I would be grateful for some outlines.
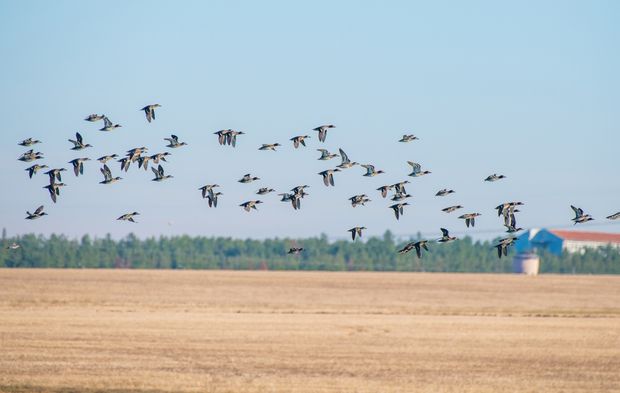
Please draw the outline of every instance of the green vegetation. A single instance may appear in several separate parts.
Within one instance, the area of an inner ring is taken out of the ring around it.
[[[16,237],[3,236],[0,257],[0,267],[116,268],[177,269],[237,269],[365,271],[509,272],[512,268],[512,254],[499,260],[491,242],[474,241],[468,237],[446,244],[430,244],[430,252],[424,254],[422,259],[418,259],[413,252],[399,256],[396,251],[407,242],[397,242],[388,230],[382,238],[372,237],[363,242],[354,242],[342,240],[330,242],[325,235],[306,239],[272,239],[260,240],[179,236],[141,239],[132,234],[121,240],[114,240],[109,236],[93,239],[86,235],[79,240],[57,235],[47,237],[30,234]],[[541,252],[541,271],[547,273],[600,274],[620,274],[620,251],[607,247],[596,250],[588,250],[582,254],[570,254],[559,256]],[[301,255],[295,256],[286,253],[290,246],[300,246],[306,249]],[[5,248],[15,241],[21,248],[13,250]]]

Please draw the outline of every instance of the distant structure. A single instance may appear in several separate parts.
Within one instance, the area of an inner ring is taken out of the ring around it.
[[[534,253],[523,252],[525,253],[517,253],[513,259],[513,272],[518,273],[529,275],[538,275],[540,263],[540,257]]]
[[[610,245],[615,248],[620,249],[620,234],[596,232],[568,231],[564,230],[542,229],[535,228],[527,231],[519,237],[515,243],[515,248],[518,253],[532,252],[538,250],[545,250],[556,255],[560,255],[564,251],[571,253],[580,252],[584,252],[586,248],[598,248]]]

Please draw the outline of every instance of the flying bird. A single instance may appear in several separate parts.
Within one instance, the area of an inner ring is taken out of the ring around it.
[[[245,174],[238,182],[245,184],[253,181],[260,180],[260,178],[259,177],[251,176],[251,174]]]
[[[335,125],[330,125],[324,125],[314,128],[313,130],[318,132],[318,138],[320,142],[325,142],[326,137],[328,129],[333,128],[335,128]]]
[[[274,143],[272,144],[262,144],[262,146],[257,150],[269,150],[276,151],[276,147],[282,146],[278,143]]]
[[[458,238],[449,236],[449,232],[448,230],[444,228],[440,228],[440,229],[442,233],[442,237],[436,241],[439,241],[437,242],[445,243],[456,240]]]
[[[295,149],[297,149],[298,148],[300,144],[304,146],[306,146],[305,139],[309,139],[311,137],[307,135],[302,135],[304,136],[296,136],[290,139],[293,143]]]
[[[318,158],[318,160],[328,160],[332,158],[338,157],[338,154],[334,154],[330,153],[327,149],[322,149],[322,148],[320,149],[315,149],[320,152],[321,152],[321,157]]]
[[[320,172],[317,174],[322,175],[325,186],[329,186],[330,184],[333,186],[335,185],[334,182],[333,174],[340,171],[340,169],[336,168],[335,169],[331,169]]]
[[[383,170],[376,170],[374,165],[366,164],[367,165],[362,165],[360,166],[366,169],[366,173],[362,176],[369,177],[373,177],[377,175],[385,173]]]
[[[164,140],[169,141],[169,144],[165,146],[171,148],[176,148],[187,145],[187,143],[185,142],[180,142],[178,141],[178,137],[175,135],[171,135],[171,137],[169,138],[164,138]]]
[[[159,104],[153,104],[145,106],[141,109],[140,110],[145,112],[146,118],[149,123],[151,123],[151,121],[155,119],[155,109],[162,106]]]
[[[418,177],[429,174],[432,172],[426,170],[424,171],[421,170],[421,164],[410,161],[406,162],[411,166],[412,166],[412,171],[409,175],[409,176],[414,177]]]
[[[108,118],[104,116],[103,120],[104,122],[104,127],[101,128],[100,131],[113,131],[114,129],[122,127],[120,124],[113,124]]]
[[[576,206],[571,205],[571,207],[575,213],[575,217],[571,220],[574,221],[574,225],[578,224],[579,223],[584,223],[588,221],[594,220],[594,218],[589,215],[584,213],[583,209],[575,207]]]
[[[456,193],[455,192],[454,190],[442,189],[435,194],[435,196],[446,196],[452,193]]]
[[[502,175],[492,174],[484,179],[484,181],[493,182],[506,178],[506,176]]]
[[[251,200],[238,205],[242,207],[243,207],[246,212],[250,212],[252,208],[253,209],[257,210],[256,204],[257,205],[263,203],[262,201],[258,200]]]
[[[26,212],[27,216],[25,219],[32,220],[40,218],[45,215],[47,215],[47,213],[43,212],[44,207],[45,206],[41,205],[32,213],[31,213],[28,211]]]
[[[46,165],[42,165],[36,164],[24,170],[28,171],[29,177],[30,178],[31,178],[40,170],[49,167]]]
[[[157,169],[153,168],[151,168],[151,169],[155,175],[155,178],[152,179],[152,181],[157,181],[157,182],[165,180],[174,177],[171,175],[165,175],[164,172],[164,168],[160,165],[159,164]]]
[[[134,220],[134,216],[139,215],[139,213],[137,212],[134,212],[130,213],[126,213],[116,219],[118,220],[129,221],[134,223],[138,223]]]
[[[399,254],[404,254],[409,252],[414,249],[416,250],[416,254],[418,258],[421,258],[421,250],[422,248],[427,251],[429,251],[428,247],[427,246],[428,241],[426,240],[420,240],[420,241],[408,243],[405,247],[398,251]]]
[[[36,140],[30,137],[18,143],[18,145],[28,147],[41,142],[40,140]]]
[[[406,143],[409,142],[416,140],[420,139],[419,138],[412,134],[407,135],[406,133],[399,141],[400,142]]]
[[[450,213],[462,208],[464,207],[461,205],[455,205],[453,206],[447,207],[441,210],[446,213]]]
[[[402,216],[404,213],[404,206],[408,206],[409,204],[407,202],[401,203],[394,204],[388,207],[390,208],[394,211],[396,219],[399,220],[400,216]]]
[[[113,177],[110,169],[105,163],[102,168],[100,168],[101,173],[104,175],[104,180],[98,183],[103,184],[109,184],[113,183],[122,179],[121,177]]]
[[[94,122],[101,120],[105,118],[105,115],[92,114],[90,115],[84,119],[85,121]]]
[[[83,139],[80,133],[76,131],[76,140],[70,139],[67,140],[75,145],[74,146],[71,150],[81,150],[88,147],[92,147],[92,145],[83,143]]]
[[[89,160],[91,159],[86,157],[84,158],[77,158],[68,162],[73,165],[74,172],[76,177],[83,173],[84,169],[84,162]]]
[[[352,240],[354,241],[356,238],[356,236],[360,238],[362,237],[362,231],[368,228],[364,227],[357,227],[357,226],[355,227],[350,229],[347,231],[351,232]]]
[[[480,213],[467,213],[469,214],[465,214],[458,217],[460,219],[464,219],[467,227],[474,227],[475,225],[475,217],[477,217],[481,215]]]

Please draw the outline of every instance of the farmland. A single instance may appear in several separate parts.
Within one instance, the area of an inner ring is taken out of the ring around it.
[[[620,391],[620,277],[543,275],[535,277],[485,274],[210,271],[5,269],[0,271],[0,391],[5,392],[346,392],[601,392]]]

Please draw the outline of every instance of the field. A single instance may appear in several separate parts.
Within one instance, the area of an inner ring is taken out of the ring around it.
[[[620,276],[538,276],[451,274],[192,271],[73,270],[0,270],[0,392],[457,392],[620,392]]]

